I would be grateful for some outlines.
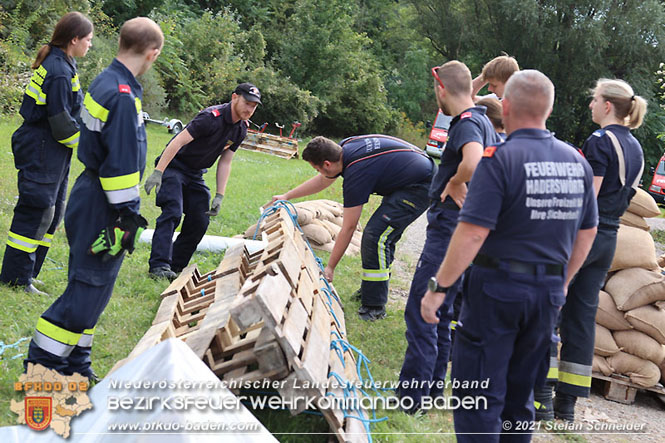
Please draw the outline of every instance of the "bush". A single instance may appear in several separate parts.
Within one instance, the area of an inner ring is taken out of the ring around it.
[[[419,122],[415,124],[409,120],[404,112],[400,112],[394,128],[390,133],[397,137],[409,142],[423,149],[425,148],[428,140],[428,132],[423,123]]]

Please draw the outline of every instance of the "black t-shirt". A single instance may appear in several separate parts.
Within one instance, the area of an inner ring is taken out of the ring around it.
[[[549,131],[536,129],[521,129],[510,134],[506,142],[486,148],[471,181],[464,205],[460,212],[459,221],[485,227],[491,231],[479,252],[500,259],[510,259],[535,263],[567,264],[579,229],[590,229],[598,224],[598,214],[593,184],[593,174],[590,166],[576,149],[554,137]]]
[[[177,160],[189,168],[194,169],[203,169],[211,167],[226,148],[235,152],[245,138],[247,131],[247,124],[243,119],[233,124],[231,113],[231,104],[227,103],[209,107],[199,112],[195,118],[187,124],[186,128],[193,138],[191,142],[183,146],[175,156]]]
[[[421,183],[430,179],[433,168],[433,162],[425,155],[423,151],[407,142],[391,136],[374,134],[352,137],[343,140],[340,144],[343,149],[343,189],[344,207],[352,207],[362,205],[368,201],[370,194],[388,195],[406,186],[417,183]]]
[[[431,184],[429,195],[430,200],[440,201],[440,196],[449,180],[456,172],[463,158],[461,148],[468,143],[476,142],[485,147],[500,142],[500,139],[486,115],[486,106],[476,106],[466,110],[454,118],[450,124],[447,143],[441,157],[441,162],[438,171]],[[447,197],[446,202],[453,207],[457,207],[452,198]]]

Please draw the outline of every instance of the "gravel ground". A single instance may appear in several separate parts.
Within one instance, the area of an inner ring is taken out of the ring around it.
[[[627,405],[607,400],[603,396],[603,382],[594,379],[591,398],[579,398],[576,408],[576,416],[579,420],[574,424],[574,429],[568,428],[568,432],[581,435],[589,442],[665,442],[665,402],[654,393],[647,391],[638,391],[635,404]],[[404,306],[408,294],[408,287],[425,240],[426,216],[424,214],[407,229],[397,247],[396,259],[393,265],[393,277],[398,283],[391,288],[391,305]],[[562,437],[544,432],[534,435],[533,442],[560,441]],[[647,219],[652,230],[665,230],[665,218]],[[613,433],[612,429],[617,430],[622,427],[635,429],[633,433]],[[542,427],[548,426],[547,430],[552,430],[554,426],[564,427],[565,423],[558,421]],[[665,249],[665,245],[656,243],[657,255],[662,254]],[[563,427],[558,430],[567,431]]]

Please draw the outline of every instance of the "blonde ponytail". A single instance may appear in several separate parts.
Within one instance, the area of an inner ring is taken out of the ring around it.
[[[631,129],[635,129],[641,126],[647,109],[647,103],[645,99],[640,96],[636,96],[631,86],[625,81],[616,79],[612,80],[603,78],[598,80],[596,86],[592,92],[594,95],[599,92],[603,99],[613,104],[615,117],[624,122],[624,125]]]

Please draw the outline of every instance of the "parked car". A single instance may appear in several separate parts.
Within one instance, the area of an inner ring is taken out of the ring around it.
[[[653,175],[651,184],[648,189],[648,193],[654,198],[657,203],[661,204],[665,204],[665,154],[660,159],[656,168],[651,167],[652,177]]]
[[[439,109],[434,123],[431,127],[429,138],[425,151],[431,156],[439,158],[442,154],[443,150],[447,141],[448,131],[452,117],[446,115]]]

